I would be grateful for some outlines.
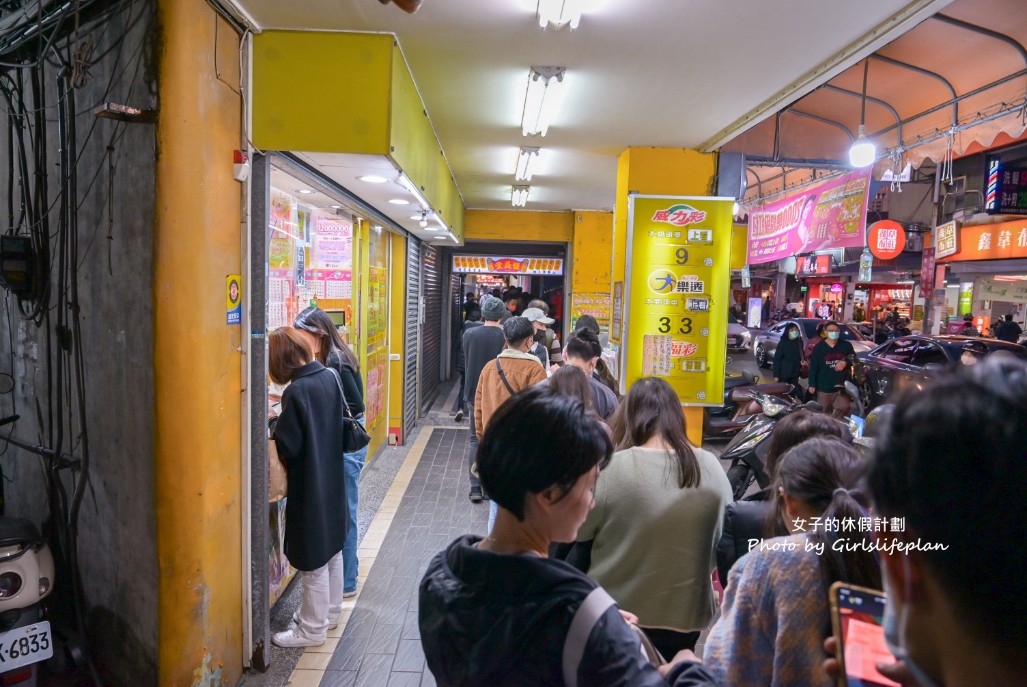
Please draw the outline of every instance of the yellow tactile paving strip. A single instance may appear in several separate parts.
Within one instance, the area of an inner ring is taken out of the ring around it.
[[[435,429],[443,429],[452,427],[422,426],[375,516],[358,549],[358,556],[362,570],[371,571],[379,551],[426,446]],[[307,648],[301,657],[287,684],[291,687],[318,687],[341,638],[364,585],[364,577],[359,577],[356,596],[344,600],[339,625],[327,633],[328,638],[323,646]]]

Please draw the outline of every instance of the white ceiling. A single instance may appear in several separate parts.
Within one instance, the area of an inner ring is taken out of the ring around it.
[[[396,33],[468,208],[508,209],[517,151],[520,145],[542,146],[542,158],[532,181],[527,210],[613,209],[617,156],[629,146],[696,148],[720,137],[731,124],[757,109],[790,102],[910,26],[889,25],[889,17],[919,9],[914,21],[943,7],[949,0],[863,0],[859,2],[795,0],[592,0],[577,30],[541,31],[535,19],[537,0],[425,0],[419,12],[411,16],[378,0],[231,0],[263,28],[379,31]],[[521,137],[520,124],[524,85],[531,65],[566,66],[568,94],[546,137]],[[343,185],[358,193],[349,173]]]

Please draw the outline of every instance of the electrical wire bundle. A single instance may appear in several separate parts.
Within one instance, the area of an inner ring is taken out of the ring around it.
[[[79,634],[88,638],[78,552],[78,520],[89,479],[91,460],[87,416],[87,366],[84,359],[81,320],[80,269],[99,229],[98,222],[84,246],[80,245],[79,212],[104,168],[108,173],[106,205],[111,227],[107,239],[113,240],[113,188],[117,143],[124,132],[124,123],[116,123],[105,152],[83,193],[79,191],[80,158],[95,134],[96,117],[80,141],[78,120],[78,91],[91,81],[90,68],[112,53],[114,68],[101,98],[90,110],[103,102],[126,75],[133,86],[146,59],[143,38],[125,65],[121,65],[126,40],[138,23],[150,17],[147,0],[0,0],[0,104],[6,116],[8,161],[6,235],[27,236],[31,240],[33,278],[31,292],[17,297],[19,314],[45,335],[45,356],[38,361],[46,376],[46,397],[34,399],[40,435],[37,446],[8,436],[8,442],[42,457],[50,512],[48,537],[59,568],[58,580],[67,580],[65,596]],[[10,320],[12,294],[7,293],[7,319],[14,370],[14,329]],[[56,150],[58,179],[52,179],[52,155]],[[104,52],[95,55],[95,48],[101,40],[110,43]],[[95,684],[101,684],[91,659],[88,664]],[[56,83],[56,99],[51,102],[46,91]]]

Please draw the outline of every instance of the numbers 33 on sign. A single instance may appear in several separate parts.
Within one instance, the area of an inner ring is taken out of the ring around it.
[[[45,621],[35,624],[19,628],[0,634],[0,673],[45,660],[53,656],[50,622]]]

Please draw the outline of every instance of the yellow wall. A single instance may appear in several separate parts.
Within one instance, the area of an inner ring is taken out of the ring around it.
[[[706,196],[711,194],[716,168],[716,155],[683,149],[655,148],[629,148],[618,158],[618,167],[613,250],[613,281],[624,281],[627,240],[627,209],[629,192],[650,195]],[[703,411],[702,407],[685,407],[685,413],[689,439],[697,446],[701,445]]]
[[[275,30],[256,34],[253,39],[252,136],[255,147],[266,150],[384,154],[389,152],[390,97],[393,39],[391,35]]]
[[[406,362],[406,260],[407,240],[406,236],[392,235],[392,246],[390,280],[390,319],[389,352],[400,356],[399,360],[390,360],[388,364],[389,375],[388,422],[389,432],[396,432],[398,440],[402,438],[403,425],[404,370]]]
[[[160,115],[157,126],[156,209],[154,259],[154,341],[156,512],[159,565],[159,684],[165,687],[236,684],[242,667],[241,474],[241,326],[226,326],[226,275],[241,272],[241,185],[233,179],[229,153],[239,146],[241,98],[215,75],[213,46],[217,45],[221,78],[238,89],[238,38],[204,0],[159,0],[160,51],[159,74]]]
[[[504,241],[531,241],[572,242],[574,234],[574,214],[570,212],[552,212],[489,210],[467,210],[465,214],[465,239]]]
[[[579,293],[609,293],[612,289],[611,277],[613,228],[613,214],[608,212],[593,212],[579,211],[574,213],[574,228],[572,252],[573,266],[571,291]]]

